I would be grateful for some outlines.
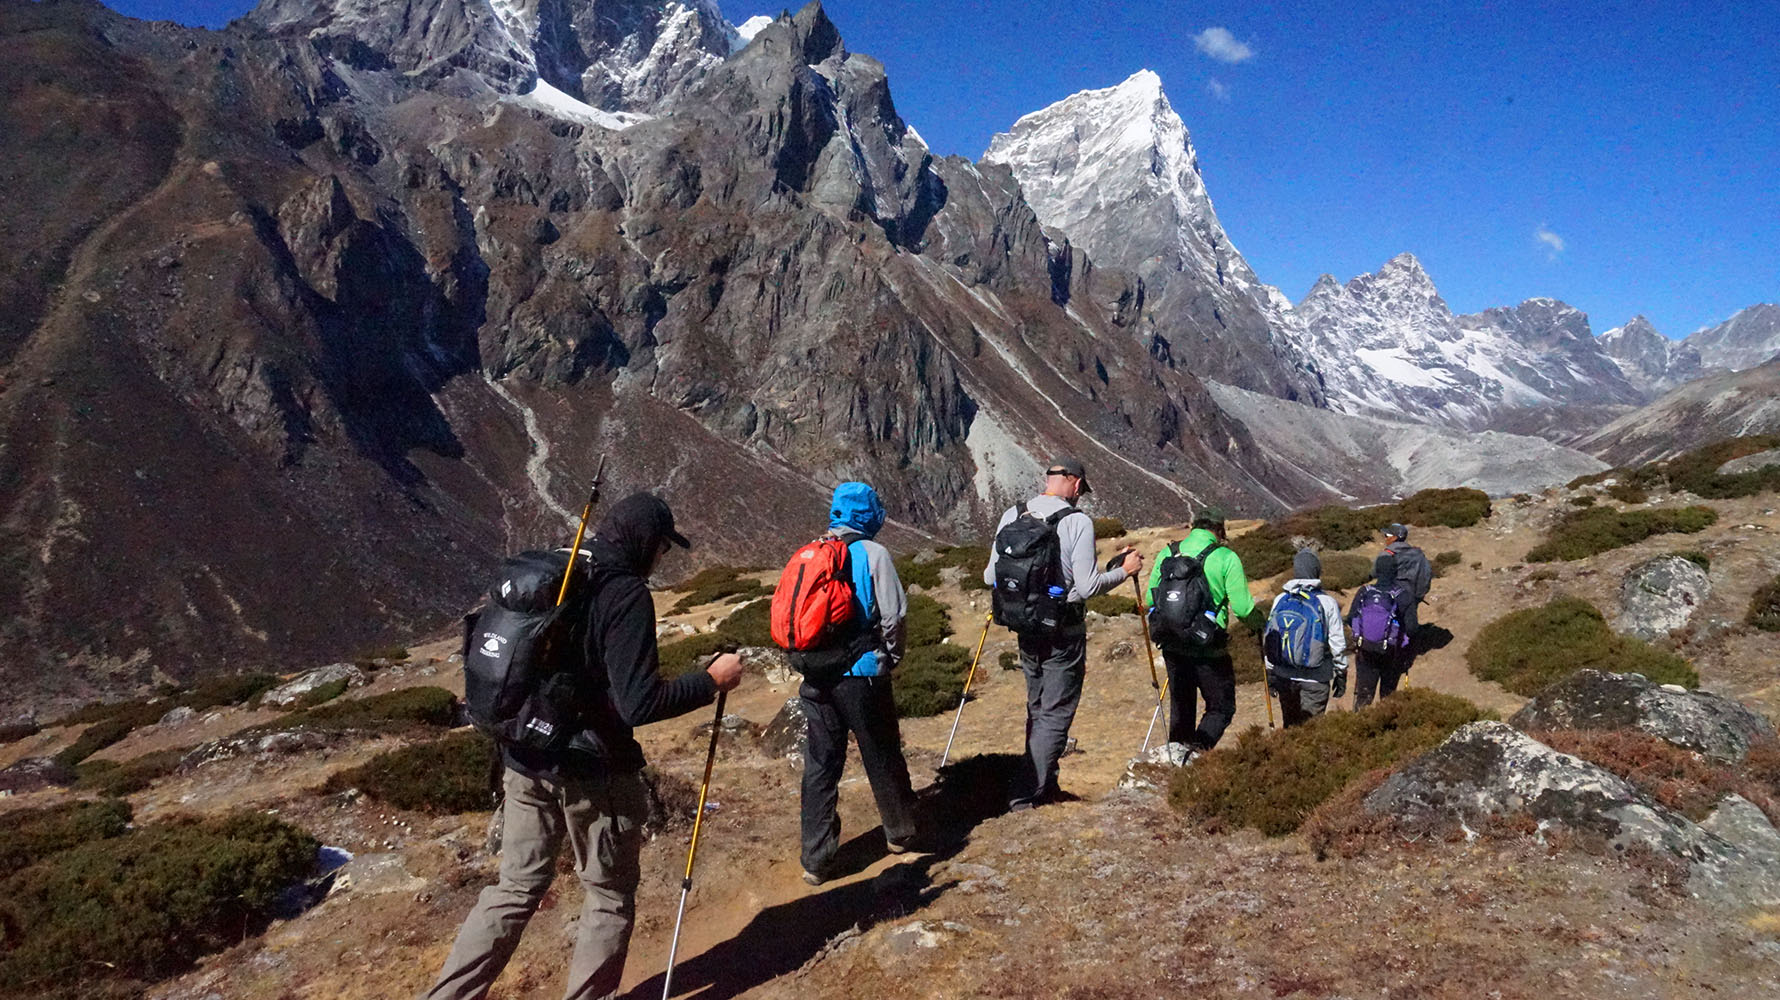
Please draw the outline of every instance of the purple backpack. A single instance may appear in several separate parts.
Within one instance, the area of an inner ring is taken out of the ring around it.
[[[1357,596],[1355,608],[1351,617],[1351,625],[1360,649],[1375,653],[1384,652],[1404,646],[1403,629],[1396,612],[1395,591],[1387,592],[1374,585],[1366,585]]]

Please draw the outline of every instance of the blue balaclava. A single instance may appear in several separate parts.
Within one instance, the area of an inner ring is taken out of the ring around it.
[[[845,482],[836,487],[831,505],[829,526],[834,529],[855,532],[867,538],[875,537],[885,521],[885,511],[874,489],[867,484],[860,482]]]

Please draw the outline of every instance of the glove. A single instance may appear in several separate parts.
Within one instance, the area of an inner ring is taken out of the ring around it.
[[[1347,687],[1347,674],[1345,671],[1338,674],[1334,677],[1332,692],[1334,698],[1339,699],[1345,695]]]

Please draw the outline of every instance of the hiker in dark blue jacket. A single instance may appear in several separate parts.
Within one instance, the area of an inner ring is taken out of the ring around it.
[[[1354,633],[1355,667],[1355,711],[1367,707],[1376,697],[1386,697],[1395,692],[1413,657],[1410,641],[1418,626],[1417,603],[1412,583],[1398,580],[1397,557],[1387,551],[1377,557],[1374,564],[1374,580],[1362,586],[1356,593],[1348,611],[1348,622]],[[1370,649],[1362,634],[1361,608],[1377,592],[1391,600],[1398,632],[1385,650]]]
[[[863,652],[842,677],[827,686],[805,680],[798,691],[808,724],[801,811],[803,879],[813,886],[826,880],[839,843],[838,786],[844,769],[849,731],[857,738],[861,758],[879,811],[888,851],[899,854],[909,849],[916,835],[914,796],[902,748],[890,674],[902,657],[907,598],[888,550],[873,539],[884,523],[886,513],[875,491],[866,483],[848,482],[836,487],[829,516],[829,535],[847,542],[857,621],[866,634]]]

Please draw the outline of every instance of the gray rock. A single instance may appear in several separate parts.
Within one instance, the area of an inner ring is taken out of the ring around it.
[[[1131,657],[1135,652],[1135,645],[1129,640],[1120,640],[1110,647],[1106,655],[1107,660],[1119,660]]]
[[[1688,691],[1654,683],[1641,675],[1581,670],[1541,691],[1508,721],[1520,730],[1579,729],[1636,729],[1722,761],[1742,761],[1753,743],[1776,738],[1775,728],[1765,717],[1737,702],[1702,691]]]
[[[807,750],[807,717],[803,709],[801,698],[791,697],[766,727],[761,736],[761,746],[768,754],[800,762]]]
[[[1696,868],[1696,894],[1718,893],[1744,904],[1768,907],[1780,905],[1780,833],[1758,807],[1736,794],[1730,794],[1700,826],[1704,831],[1723,840],[1732,850],[1731,855]]]
[[[1133,790],[1156,791],[1166,788],[1175,770],[1185,762],[1184,746],[1164,743],[1129,761],[1116,787]]]
[[[784,685],[792,682],[799,676],[792,668],[788,657],[784,650],[774,647],[742,647],[737,651],[745,667],[750,670],[757,670],[763,673],[768,683],[775,685]]]
[[[187,706],[179,706],[168,712],[159,719],[157,725],[170,727],[181,725],[193,719],[196,714],[194,710]]]
[[[66,787],[72,785],[77,776],[75,770],[60,763],[51,757],[32,757],[22,759],[0,770],[0,792],[11,793],[22,793],[52,787]]]
[[[1759,470],[1780,464],[1780,449],[1771,449],[1728,461],[1716,469],[1719,475],[1731,475]]]
[[[1702,862],[1725,855],[1729,847],[1690,821],[1655,804],[1629,782],[1593,764],[1553,750],[1504,723],[1489,721],[1467,724],[1433,750],[1403,767],[1363,801],[1368,813],[1393,815],[1405,829],[1441,836],[1462,829],[1469,838],[1493,819],[1525,815],[1537,820],[1541,834],[1549,830],[1599,837],[1619,851],[1638,846],[1691,862]]]
[[[346,680],[349,687],[359,687],[365,685],[367,679],[363,671],[351,663],[340,662],[313,669],[286,683],[265,693],[262,697],[262,703],[282,707],[291,705],[314,690],[342,679]]]
[[[1656,639],[1686,625],[1710,595],[1711,583],[1706,570],[1690,560],[1675,555],[1664,555],[1645,561],[1628,572],[1620,588],[1621,613],[1615,624],[1616,631],[1646,640]]]

